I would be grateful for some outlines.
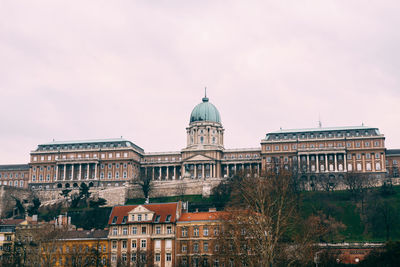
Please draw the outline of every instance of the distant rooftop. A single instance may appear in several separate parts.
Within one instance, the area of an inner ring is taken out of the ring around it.
[[[364,126],[344,126],[342,127],[329,127],[313,128],[293,129],[281,129],[277,131],[271,132],[268,134],[272,134],[291,133],[295,133],[312,132],[316,132],[335,131],[340,131],[359,130],[377,129],[379,128]]]
[[[103,139],[81,140],[58,141],[54,141],[47,143],[39,144],[36,151],[49,150],[69,149],[90,148],[100,148],[100,143],[104,147],[114,147],[114,143],[118,145],[115,147],[132,147],[138,150],[139,152],[144,153],[143,149],[130,141],[122,138],[110,138],[108,139]]]
[[[387,149],[386,151],[386,155],[393,156],[400,156],[400,149]]]
[[[29,169],[29,165],[27,164],[13,164],[11,165],[0,165],[0,171],[28,171]]]

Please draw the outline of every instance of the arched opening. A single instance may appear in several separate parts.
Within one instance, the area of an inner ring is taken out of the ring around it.
[[[78,187],[78,185],[79,184],[75,183],[73,185],[74,189],[76,187]]]
[[[81,186],[86,185],[83,181],[80,186],[83,187]]]
[[[65,186],[65,188],[70,188],[70,184],[68,183],[66,183]]]
[[[94,186],[93,182],[90,182],[89,185],[89,187],[93,187]]]
[[[58,183],[57,186],[57,188],[62,188],[62,184],[60,183]]]

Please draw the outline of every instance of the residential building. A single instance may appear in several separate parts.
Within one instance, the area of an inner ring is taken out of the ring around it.
[[[152,204],[119,206],[115,206],[112,211],[109,218],[109,232],[108,237],[110,241],[111,265],[115,267],[118,263],[127,264],[133,266],[141,264],[151,264],[152,266],[167,267],[175,266],[175,244],[176,222],[181,217],[182,207],[182,202],[175,203]]]

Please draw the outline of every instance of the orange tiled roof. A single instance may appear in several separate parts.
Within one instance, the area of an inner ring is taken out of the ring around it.
[[[176,215],[178,207],[178,203],[163,203],[161,204],[145,204],[141,205],[147,209],[152,211],[156,214],[153,217],[152,221],[140,221],[143,222],[154,222],[157,215],[160,215],[160,219],[159,222],[162,223],[166,222],[167,215],[171,215],[170,222],[176,222]],[[130,211],[139,206],[140,205],[128,205],[126,206],[116,206],[113,208],[109,218],[108,224],[111,225],[114,217],[117,217],[117,222],[114,224],[122,224],[123,217],[128,215]]]
[[[25,221],[24,219],[0,219],[0,225],[17,225]]]
[[[187,213],[183,213],[179,219],[178,222],[193,221],[202,221],[219,220],[224,219],[222,218],[228,214],[226,211],[217,211],[215,212],[201,212]]]

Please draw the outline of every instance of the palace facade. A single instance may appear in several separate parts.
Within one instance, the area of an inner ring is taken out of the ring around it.
[[[284,130],[267,133],[258,148],[236,149],[225,149],[224,144],[224,130],[218,109],[205,97],[191,112],[189,124],[186,129],[187,137],[187,146],[179,151],[171,152],[146,153],[141,147],[128,140],[122,138],[98,140],[66,141],[55,141],[38,145],[37,149],[31,151],[29,165],[24,165],[27,173],[19,174],[18,178],[27,176],[29,188],[42,190],[78,187],[82,183],[95,187],[110,187],[121,186],[141,175],[146,175],[157,181],[168,181],[186,179],[202,180],[227,178],[239,172],[250,172],[259,174],[277,164],[295,169],[306,178],[317,175],[338,176],[343,175],[347,172],[368,173],[381,178],[390,175],[395,177],[399,174],[397,165],[400,158],[399,150],[388,150],[385,146],[385,138],[378,128],[363,126]],[[2,183],[10,184],[10,173],[3,172],[0,165],[0,180],[8,180]]]

